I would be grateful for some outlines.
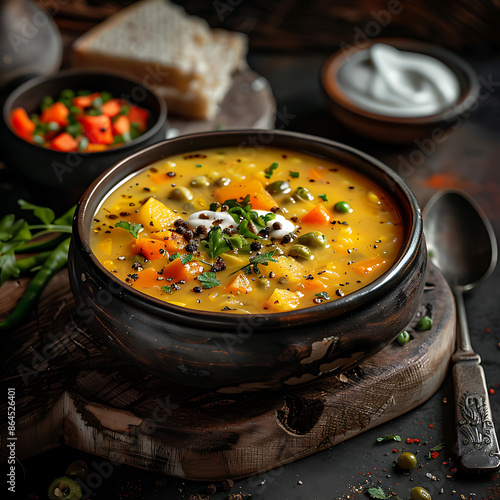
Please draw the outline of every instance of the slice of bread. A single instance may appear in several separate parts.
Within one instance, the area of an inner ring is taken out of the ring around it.
[[[73,47],[73,62],[75,66],[109,69],[113,69],[140,79],[144,84],[154,88],[165,98],[170,113],[196,119],[213,119],[217,113],[218,107],[231,85],[231,75],[246,66],[247,37],[243,34],[221,30],[212,30],[203,19],[187,15],[181,7],[164,0],[144,0],[122,10],[90,30],[76,41]]]

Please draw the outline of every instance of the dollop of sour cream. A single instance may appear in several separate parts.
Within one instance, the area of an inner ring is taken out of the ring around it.
[[[207,210],[203,210],[190,214],[187,220],[190,228],[193,229],[201,225],[210,230],[214,225],[215,220],[219,222],[217,225],[223,229],[228,228],[236,228],[237,224],[231,215],[226,212],[216,212]],[[294,231],[296,227],[293,223],[277,213],[274,218],[266,224],[271,230],[269,236],[271,238],[280,238]],[[270,213],[269,211],[257,210],[252,210],[260,216],[266,215]],[[273,229],[273,225],[277,222],[281,224],[281,229]],[[203,215],[203,219],[199,217]]]
[[[358,52],[343,64],[337,73],[337,82],[347,97],[357,106],[367,111],[387,116],[411,118],[431,115],[444,111],[458,101],[460,94],[460,86],[457,76],[447,65],[435,58],[424,54],[399,50],[386,44],[375,44],[368,49]]]

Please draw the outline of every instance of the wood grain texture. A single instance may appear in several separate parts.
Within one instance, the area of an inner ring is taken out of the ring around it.
[[[355,369],[345,374],[285,392],[268,392],[229,394],[202,391],[173,385],[149,375],[123,361],[95,341],[86,331],[85,318],[75,310],[65,270],[59,273],[44,293],[36,317],[9,338],[5,351],[6,359],[2,386],[16,388],[18,453],[19,458],[36,455],[63,443],[116,461],[183,478],[197,480],[216,480],[228,477],[239,478],[277,467],[328,448],[418,406],[435,392],[444,379],[454,347],[455,315],[453,298],[441,274],[431,265],[428,270],[425,292],[419,314],[432,314],[434,325],[429,332],[417,332],[409,325],[412,340],[403,348],[393,343]],[[20,286],[12,281],[2,293],[0,317],[15,304],[15,294],[8,291]],[[6,421],[6,407],[3,401],[0,410],[2,426]]]

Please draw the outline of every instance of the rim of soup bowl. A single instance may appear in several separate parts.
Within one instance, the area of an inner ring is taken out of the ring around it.
[[[296,132],[251,129],[244,130],[204,132],[182,136],[157,143],[127,157],[117,163],[102,174],[91,184],[82,196],[76,209],[73,227],[72,247],[95,269],[97,278],[104,287],[108,283],[115,283],[123,301],[137,305],[154,315],[174,322],[204,329],[219,329],[230,330],[239,324],[238,318],[255,318],[259,327],[255,330],[279,333],[279,329],[291,324],[295,327],[331,319],[351,312],[365,304],[376,300],[401,283],[423,245],[423,228],[421,211],[415,197],[400,176],[379,160],[355,148],[331,140]],[[400,211],[405,225],[405,236],[398,258],[388,270],[379,277],[358,290],[337,299],[301,309],[277,313],[228,314],[217,311],[198,310],[171,304],[150,296],[131,287],[116,277],[101,264],[91,250],[89,240],[91,223],[97,209],[108,194],[137,172],[156,162],[173,155],[211,148],[257,145],[255,137],[260,137],[262,147],[269,146],[293,150],[338,162],[342,152],[350,161],[342,161],[345,165],[371,178],[389,194]],[[353,157],[362,162],[379,176],[372,176],[352,164]],[[405,200],[408,206],[402,208],[401,200],[394,197],[398,191],[398,197]],[[387,183],[387,188],[380,181],[383,177]],[[412,221],[406,220],[409,212]]]

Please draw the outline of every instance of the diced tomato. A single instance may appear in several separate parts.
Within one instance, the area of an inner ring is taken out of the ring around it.
[[[126,133],[130,132],[130,122],[127,116],[122,115],[117,118],[113,124],[113,130],[115,135],[122,135]]]
[[[65,127],[68,123],[69,109],[61,102],[56,102],[50,106],[43,111],[40,116],[40,121],[46,123],[54,122],[58,123],[61,127]]]
[[[101,108],[102,112],[112,118],[119,114],[121,108],[120,101],[117,99],[110,99],[110,100],[102,104]]]
[[[73,105],[80,108],[85,108],[91,106],[93,101],[97,98],[101,96],[99,92],[94,92],[94,93],[87,95],[74,97],[72,101]]]
[[[128,116],[130,123],[137,123],[139,127],[138,128],[141,133],[147,130],[147,124],[149,116],[149,111],[143,108],[131,105],[129,111]]]
[[[31,142],[32,140],[33,133],[36,127],[35,123],[31,120],[26,111],[22,108],[18,107],[13,110],[10,117],[11,123],[12,126],[17,135],[23,139]]]
[[[106,115],[102,114],[96,116],[86,115],[78,119],[82,126],[84,135],[88,138],[91,143],[104,144],[108,145],[113,143],[113,136],[111,119]]]
[[[68,132],[63,132],[55,137],[50,143],[50,147],[55,150],[65,152],[69,152],[76,151],[78,147],[78,143]]]

